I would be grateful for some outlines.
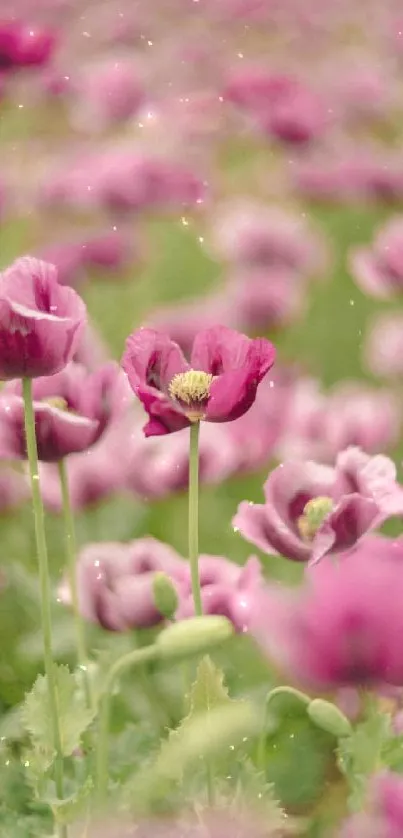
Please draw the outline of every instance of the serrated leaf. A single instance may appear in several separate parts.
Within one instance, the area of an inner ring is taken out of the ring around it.
[[[391,721],[389,716],[374,709],[368,718],[356,727],[351,736],[346,737],[339,742],[338,755],[338,766],[348,781],[350,788],[349,806],[353,810],[358,810],[361,806],[368,778],[380,767],[382,752],[390,738],[391,730]]]
[[[51,808],[53,812],[56,821],[60,824],[65,825],[71,823],[77,819],[82,812],[83,807],[93,790],[94,784],[91,776],[87,776],[84,782],[67,798],[61,800],[55,797],[44,798]]]
[[[80,745],[82,735],[94,719],[94,712],[87,708],[84,697],[74,674],[70,672],[67,666],[62,665],[54,666],[62,750],[63,756],[70,756]],[[30,735],[34,748],[53,758],[55,748],[54,743],[52,726],[50,722],[51,716],[47,677],[39,675],[31,691],[27,695],[22,710],[24,727]]]
[[[200,712],[207,712],[213,708],[225,703],[231,702],[232,700],[224,683],[224,673],[213,662],[209,656],[205,656],[198,665],[196,679],[191,688],[188,699],[189,709],[189,715],[183,720],[182,725],[186,723],[186,719]]]

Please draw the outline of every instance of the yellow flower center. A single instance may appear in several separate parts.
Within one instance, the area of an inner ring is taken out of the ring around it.
[[[183,373],[179,373],[174,376],[169,385],[169,393],[171,397],[181,403],[182,407],[189,407],[191,410],[186,410],[186,414],[190,421],[199,421],[203,415],[203,407],[210,394],[210,387],[214,377],[213,375],[202,371],[194,370],[190,370]]]
[[[302,516],[300,516],[297,522],[297,526],[302,539],[306,542],[312,542],[318,530],[327,516],[333,509],[333,501],[330,497],[324,496],[320,496],[313,498],[305,505]]]
[[[68,411],[68,405],[67,401],[63,398],[58,396],[54,396],[43,400],[45,403],[50,405],[50,406],[63,411]]]

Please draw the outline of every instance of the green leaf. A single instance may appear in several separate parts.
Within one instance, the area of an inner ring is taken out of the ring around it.
[[[224,682],[224,673],[213,662],[209,656],[205,656],[198,665],[195,681],[191,687],[188,700],[189,706],[189,712],[181,724],[181,728],[186,723],[188,719],[201,712],[207,712],[213,708],[232,701]]]
[[[70,756],[76,748],[80,746],[82,735],[94,719],[94,712],[88,709],[76,676],[70,672],[66,665],[54,666],[58,709],[63,756]],[[30,735],[34,749],[42,753],[46,757],[53,759],[55,749],[52,726],[50,722],[51,716],[47,677],[39,675],[30,693],[26,697],[22,710],[24,727]]]
[[[91,776],[87,776],[84,782],[74,790],[74,791],[68,798],[60,799],[54,796],[46,797],[44,799],[52,809],[55,819],[58,823],[63,825],[71,823],[77,819],[82,812],[84,805],[88,800],[93,790],[94,786],[93,781]]]
[[[391,720],[389,715],[380,712],[375,707],[370,713],[369,717],[355,728],[351,736],[340,739],[338,753],[338,764],[340,769],[345,776],[349,784],[351,793],[349,799],[350,808],[355,810],[360,808],[365,792],[367,780],[382,764],[382,753],[391,736]]]

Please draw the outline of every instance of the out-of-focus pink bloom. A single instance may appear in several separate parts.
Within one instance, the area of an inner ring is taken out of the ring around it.
[[[30,492],[28,479],[25,475],[12,466],[6,463],[2,463],[0,469],[0,513],[6,512],[6,513],[19,506],[29,497]]]
[[[368,388],[352,382],[344,382],[333,389],[327,401],[325,424],[323,430],[324,442],[327,442],[330,454],[334,456],[349,446],[357,446],[363,449],[367,454],[375,454],[393,446],[398,441],[401,425],[401,411],[397,400],[393,393],[386,390],[377,390]]]
[[[303,586],[297,590],[264,592],[260,603],[256,604],[255,612],[256,618],[251,631],[271,658],[277,662],[297,682],[314,689],[327,690],[352,685],[366,685],[381,686],[385,684],[403,685],[403,653],[400,639],[403,628],[401,563],[381,553],[366,555],[364,538],[359,548],[341,557],[339,563],[324,562],[308,572]]]
[[[369,388],[354,382],[344,382],[336,386],[326,395],[320,389],[318,382],[312,379],[302,378],[294,384],[289,415],[289,421],[284,430],[284,434],[277,451],[280,458],[295,459],[305,459],[312,458],[325,462],[333,462],[337,454],[349,446],[356,445],[371,455],[394,445],[399,435],[401,420],[401,412],[398,400],[391,392]]]
[[[371,248],[359,248],[352,251],[350,255],[350,268],[355,281],[364,292],[379,299],[388,299],[403,291],[403,217],[398,217],[387,223],[377,234]]]
[[[125,56],[116,56],[80,69],[79,77],[74,81],[70,89],[72,115],[73,123],[92,132],[105,129],[128,119],[139,109],[144,97],[143,83],[139,75],[137,63]]]
[[[98,441],[110,423],[122,410],[127,391],[117,364],[110,362],[90,375],[82,366],[72,363],[57,375],[35,379],[33,386],[33,404],[39,461],[55,462],[70,454],[83,451]],[[24,406],[20,381],[8,383],[0,393],[0,456],[7,459],[25,459],[27,454],[24,427]]]
[[[182,164],[159,157],[131,152],[115,152],[102,157],[99,162],[100,167],[95,176],[94,192],[103,207],[109,210],[123,212],[150,209],[165,211],[179,208],[183,209],[196,206],[204,200],[206,189],[202,180]]]
[[[10,379],[18,377],[34,377],[52,375],[63,369],[73,356],[81,336],[86,320],[86,309],[82,300],[72,289],[61,287],[57,280],[57,270],[54,266],[30,257],[25,257],[18,260],[0,276],[0,379]]]
[[[367,335],[364,348],[364,357],[367,368],[375,375],[386,378],[393,378],[403,376],[403,314],[396,313],[380,314],[373,320],[370,330]]]
[[[238,567],[227,560],[201,554],[199,558],[199,567],[203,612],[209,614],[218,614],[226,617],[231,621],[238,632],[247,632],[253,619],[256,606],[263,583],[260,564],[256,557],[251,557],[243,568]],[[177,614],[177,619],[184,619],[194,616],[194,604],[191,590],[182,592],[181,602]]]
[[[265,504],[241,503],[233,520],[234,527],[248,540],[268,554],[279,553],[293,560],[316,562],[328,553],[337,553],[350,549],[364,534],[378,526],[389,517],[402,514],[403,491],[396,481],[396,469],[391,460],[382,456],[372,458],[356,448],[349,448],[338,456],[335,468],[311,462],[289,462],[281,465],[270,474],[264,486]]]
[[[59,284],[66,285],[74,287],[81,284],[85,279],[85,273],[83,269],[83,255],[81,246],[79,242],[69,241],[51,245],[41,249],[39,254],[40,258],[56,267],[57,271],[57,277]]]
[[[73,359],[75,362],[80,364],[90,371],[94,371],[103,364],[110,359],[110,353],[100,334],[96,330],[93,325],[87,322],[86,326],[83,332]]]
[[[228,79],[224,95],[227,100],[232,102],[254,118],[259,126],[267,133],[284,142],[295,144],[305,143],[323,134],[328,120],[328,115],[324,106],[316,92],[298,79],[289,75],[274,73],[258,67],[244,67],[242,71],[238,71]]]
[[[259,469],[269,461],[277,452],[290,416],[293,400],[294,377],[293,372],[280,367],[273,372],[268,373],[260,384],[255,402],[247,413],[235,422],[226,426],[226,430],[233,442],[237,458],[236,465],[236,473],[242,473]]]
[[[237,203],[232,201],[220,209],[211,224],[211,245],[213,253],[226,260],[246,268],[254,267],[263,269],[294,272],[305,275],[321,271],[325,263],[325,252],[323,243],[302,218],[250,200],[244,200]]]
[[[115,493],[124,493],[126,489],[126,479],[127,469],[126,458],[129,439],[125,422],[116,420],[95,445],[82,453],[70,455],[68,461],[68,473],[70,500],[73,509],[79,511],[95,505]],[[60,478],[57,467],[49,463],[42,463],[40,469],[41,492],[45,506],[54,513],[60,513],[63,507],[61,495]]]
[[[176,431],[188,426],[195,421],[228,422],[239,418],[250,408],[255,399],[258,385],[273,364],[275,357],[275,350],[272,344],[264,338],[251,339],[221,325],[198,333],[193,345],[190,365],[186,360],[179,346],[170,340],[169,336],[143,327],[128,338],[122,364],[133,390],[150,416],[144,430],[146,436],[162,435]]]
[[[344,824],[337,838],[400,838],[403,832],[403,778],[398,774],[386,771],[372,778],[369,797],[366,804],[365,811],[352,815]]]
[[[334,76],[331,83],[332,97],[336,105],[340,108],[342,115],[348,119],[357,120],[386,116],[393,103],[395,93],[393,79],[385,70],[385,65],[363,55],[362,57],[356,56],[349,60],[343,61],[336,66],[332,64],[332,69]]]
[[[83,264],[90,270],[97,269],[104,271],[120,271],[132,265],[137,255],[136,250],[136,237],[133,231],[121,230],[114,229],[90,235],[84,238],[81,243],[82,257]]]
[[[304,197],[317,200],[353,202],[366,200],[393,203],[401,200],[403,193],[403,163],[401,157],[395,156],[387,149],[387,153],[369,150],[360,147],[360,152],[345,150],[339,151],[335,154],[324,153],[299,160],[291,169],[293,182],[296,188]]]
[[[111,631],[122,631],[156,625],[164,619],[155,606],[153,592],[153,581],[156,572],[165,572],[180,592],[182,575],[186,569],[186,564],[172,548],[152,538],[143,538],[126,544],[104,542],[86,545],[79,553],[77,567],[77,576],[80,611],[86,619],[99,624],[104,628]],[[70,600],[69,588],[65,582],[59,594],[60,599],[68,604]]]
[[[227,294],[232,306],[234,324],[248,332],[262,330],[266,331],[288,325],[298,319],[302,314],[306,297],[306,290],[301,283],[301,279],[291,272],[276,268],[243,268],[229,278],[227,285]]]
[[[139,426],[131,435],[131,442],[127,444],[123,455],[125,462],[128,488],[136,493],[141,499],[150,500],[167,496],[173,493],[187,489],[189,472],[189,438],[186,428],[166,439],[158,437],[146,440]],[[212,427],[206,423],[201,428],[199,448],[199,479],[201,484],[219,484],[237,469],[239,453],[225,426]]]
[[[182,350],[186,355],[190,355],[195,338],[201,330],[214,327],[217,322],[229,327],[234,327],[238,317],[236,309],[232,303],[229,293],[214,293],[210,295],[187,302],[168,306],[164,308],[153,311],[146,325],[158,331],[166,333]]]
[[[328,445],[323,433],[327,412],[327,401],[325,396],[321,391],[319,382],[311,378],[301,377],[294,382],[291,391],[289,408],[277,450],[277,454],[280,460],[284,459],[299,460],[314,459],[318,461],[329,461]]]
[[[48,63],[56,44],[56,37],[54,32],[47,28],[23,23],[13,20],[4,23],[0,22],[0,71],[8,71],[28,67],[41,66]]]

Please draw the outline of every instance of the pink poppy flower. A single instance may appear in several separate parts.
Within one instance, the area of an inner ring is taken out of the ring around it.
[[[127,391],[118,366],[111,361],[90,375],[82,366],[72,363],[57,375],[35,379],[33,386],[33,402],[39,461],[55,462],[70,454],[86,450],[98,440],[116,415],[121,411]],[[24,408],[20,381],[8,383],[0,393],[0,456],[7,459],[26,459],[26,448],[24,426]]]
[[[377,234],[371,248],[360,248],[352,251],[350,258],[350,267],[354,278],[361,289],[368,294],[379,299],[390,299],[403,290],[403,217],[398,217],[387,223]]]
[[[223,326],[217,326],[199,333],[194,341],[190,364],[186,361],[180,348],[165,335],[143,327],[128,338],[122,364],[132,388],[150,417],[144,431],[146,436],[161,435],[179,430],[198,420],[217,422],[233,421],[246,413],[255,400],[258,385],[274,362],[275,350],[270,342],[262,338],[252,340],[241,334]]]
[[[401,606],[403,580],[401,570],[401,561],[384,554],[383,549],[375,553],[372,546],[368,556],[364,538],[360,547],[341,557],[338,563],[324,562],[307,572],[302,587],[285,592],[272,589],[270,593],[264,592],[255,609],[256,620],[250,629],[270,658],[279,664],[293,680],[312,689],[325,691],[347,686],[364,686],[403,685],[403,614]]]
[[[396,481],[396,469],[391,460],[380,455],[372,458],[355,448],[349,448],[338,456],[335,467],[324,466],[313,462],[288,462],[281,465],[270,474],[264,486],[265,504],[241,503],[233,520],[234,527],[249,541],[268,554],[279,553],[292,560],[316,562],[329,553],[338,553],[351,548],[366,532],[377,527],[389,517],[403,514],[403,491]]]
[[[91,622],[97,623],[109,631],[124,631],[135,628],[143,628],[155,625],[164,619],[155,606],[153,591],[154,573],[163,572],[169,575],[179,594],[183,577],[186,581],[186,564],[172,548],[148,536],[126,544],[104,542],[86,545],[78,555],[77,576],[80,609],[83,616]],[[60,599],[66,604],[70,603],[69,583],[65,582],[59,592]]]
[[[18,260],[0,275],[0,379],[5,380],[20,377],[34,377],[53,375],[63,369],[73,356],[79,342],[86,320],[86,309],[84,303],[72,289],[61,287],[57,280],[57,270],[54,266],[30,257],[25,257]]]

